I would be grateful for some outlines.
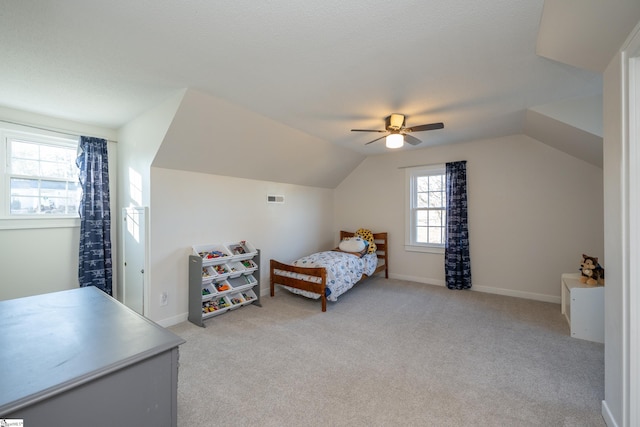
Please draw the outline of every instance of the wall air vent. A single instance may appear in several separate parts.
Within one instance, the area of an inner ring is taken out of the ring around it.
[[[284,202],[284,196],[282,195],[267,195],[267,203],[273,204],[271,203],[283,204]]]

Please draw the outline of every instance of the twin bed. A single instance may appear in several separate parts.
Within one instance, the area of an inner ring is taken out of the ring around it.
[[[344,252],[337,249],[313,254],[299,259],[290,264],[286,264],[275,260],[270,260],[270,293],[273,298],[275,294],[275,284],[281,285],[291,292],[311,298],[321,299],[323,312],[326,312],[326,301],[337,301],[338,297],[363,279],[383,271],[388,279],[388,241],[387,232],[382,233],[372,233],[375,244],[375,252],[369,253],[360,253]],[[340,230],[340,238],[341,242],[354,237],[355,233]]]

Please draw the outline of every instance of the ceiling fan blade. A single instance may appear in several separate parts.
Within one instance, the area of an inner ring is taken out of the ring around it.
[[[422,143],[422,141],[410,135],[406,134],[404,136],[404,141],[412,145],[418,145],[418,144]]]
[[[438,122],[438,123],[427,124],[415,126],[407,128],[404,129],[405,132],[418,132],[422,131],[435,130],[444,128],[444,124],[442,122]]]
[[[366,145],[370,144],[386,137],[388,135],[385,135],[383,136],[368,142],[364,145]]]
[[[385,130],[373,130],[357,129],[353,129],[350,131],[361,132],[377,132],[381,133],[384,132],[388,132]]]

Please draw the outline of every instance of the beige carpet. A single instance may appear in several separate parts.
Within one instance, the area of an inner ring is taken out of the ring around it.
[[[178,423],[179,427],[204,426],[595,426],[605,426],[600,414],[604,387],[604,345],[569,337],[569,327],[560,313],[560,305],[468,291],[453,291],[440,287],[375,277],[361,283],[320,312],[320,303],[279,290],[274,298],[262,297],[263,307],[248,306],[206,321],[206,329],[185,322],[170,329],[188,341],[181,346],[178,395]]]

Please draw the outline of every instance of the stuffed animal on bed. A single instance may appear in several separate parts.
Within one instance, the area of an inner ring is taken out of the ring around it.
[[[585,254],[582,254],[583,259],[580,270],[581,272],[581,276],[580,281],[590,286],[594,286],[598,284],[604,285],[604,270],[598,263],[598,258],[589,256]]]
[[[357,236],[344,238],[341,242],[338,247],[339,251],[347,252],[360,255],[360,257],[367,252],[368,242]]]
[[[375,253],[377,249],[377,247],[374,240],[373,233],[369,230],[361,228],[354,233],[354,236],[360,237],[364,240],[368,242],[368,248],[367,253],[372,254],[370,253]]]

